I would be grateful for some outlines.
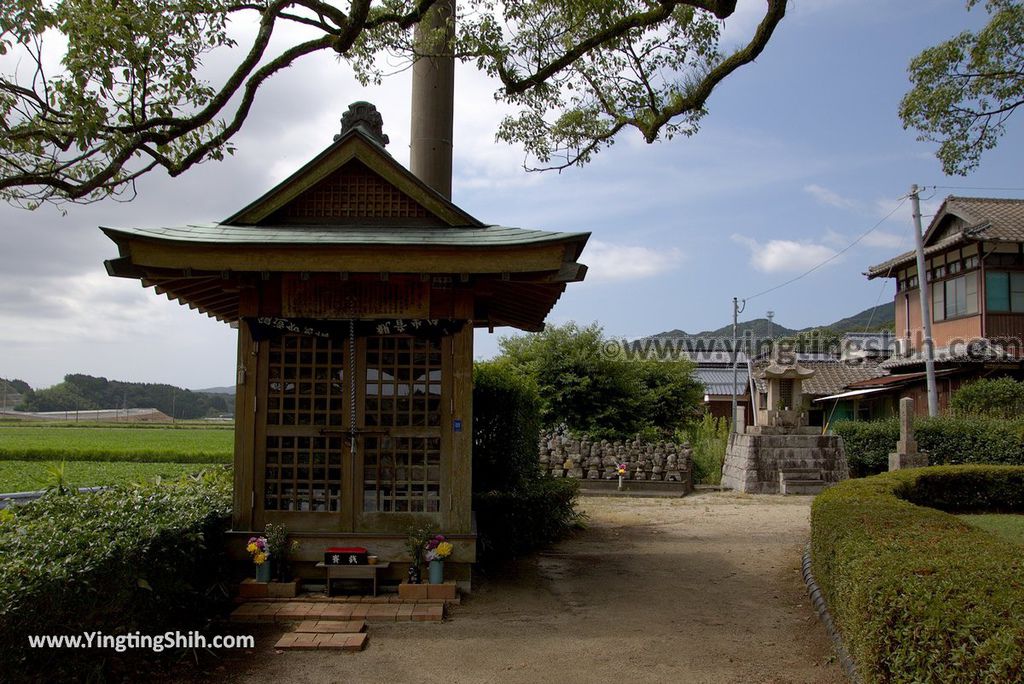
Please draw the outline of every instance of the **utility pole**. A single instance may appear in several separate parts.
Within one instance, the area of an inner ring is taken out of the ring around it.
[[[745,299],[741,307],[738,298],[734,297],[733,302],[732,352],[733,356],[733,374],[731,412],[730,430],[736,432],[738,380],[738,315],[742,312],[745,307]]]
[[[931,296],[925,263],[919,196],[919,187],[915,184],[911,185],[910,196],[912,203],[917,268],[919,281],[919,295],[924,338],[922,344],[925,361],[929,416],[934,417],[938,415],[938,399],[935,375],[934,356],[934,345],[932,330],[930,310]]]

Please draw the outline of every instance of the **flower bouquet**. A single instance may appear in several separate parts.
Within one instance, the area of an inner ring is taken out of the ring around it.
[[[429,564],[429,578],[430,584],[439,584],[443,583],[443,561],[452,555],[453,549],[453,545],[442,535],[438,534],[428,541],[424,548],[424,558]]]
[[[252,557],[252,561],[256,566],[257,571],[256,578],[259,582],[270,582],[270,551],[266,537],[262,536],[254,537],[249,538],[246,549]]]

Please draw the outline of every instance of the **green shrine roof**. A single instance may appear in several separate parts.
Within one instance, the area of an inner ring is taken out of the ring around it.
[[[563,241],[585,240],[590,234],[583,232],[557,232],[492,225],[479,227],[443,226],[289,225],[235,225],[219,223],[209,223],[170,227],[140,228],[101,228],[107,235],[117,234],[167,241],[210,244],[239,244],[377,246],[504,247]]]

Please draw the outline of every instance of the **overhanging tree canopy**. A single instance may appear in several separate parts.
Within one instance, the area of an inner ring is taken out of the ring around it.
[[[1007,120],[1018,107],[1024,105],[1024,4],[1019,0],[987,0],[984,5],[990,16],[988,24],[976,33],[967,31],[924,51],[911,62],[909,72],[913,88],[903,97],[899,112],[905,128],[916,128],[920,133],[918,140],[939,142],[937,155],[946,174],[965,175],[978,166],[983,152],[994,147],[1004,132]],[[981,0],[967,0],[969,10]]]
[[[201,162],[232,153],[231,138],[241,129],[262,84],[277,72],[316,52],[333,52],[346,61],[364,84],[383,78],[378,57],[385,53],[414,59],[411,30],[437,0],[242,0],[9,0],[0,7],[0,198],[32,207],[44,201],[91,201],[131,191],[134,179],[160,166],[174,176]],[[525,0],[497,3],[492,0],[463,0],[459,6],[454,52],[501,82],[496,96],[518,107],[498,128],[498,140],[522,145],[539,168],[561,168],[586,162],[625,128],[638,129],[647,141],[696,132],[710,93],[725,77],[759,56],[784,15],[786,0],[767,0],[764,16],[747,44],[725,55],[718,46],[722,21],[735,14],[737,0]],[[228,50],[239,56],[228,77],[214,84],[205,79],[201,64],[212,52]],[[271,36],[284,25],[302,26],[305,38],[274,52]],[[237,44],[235,22],[258,22],[254,38],[245,46]]]

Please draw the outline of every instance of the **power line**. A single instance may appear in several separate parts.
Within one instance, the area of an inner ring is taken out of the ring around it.
[[[960,190],[972,190],[1011,191],[1024,192],[1024,187],[996,187],[974,186],[959,186],[937,185],[929,185],[927,186],[923,186],[922,189],[926,188]]]
[[[907,196],[903,196],[895,207],[884,217],[866,231],[861,234],[845,247],[811,268],[799,275],[784,282],[745,298],[745,300],[750,300],[775,291],[798,281],[813,273],[834,260],[855,246],[884,223],[902,207],[908,198]]]

